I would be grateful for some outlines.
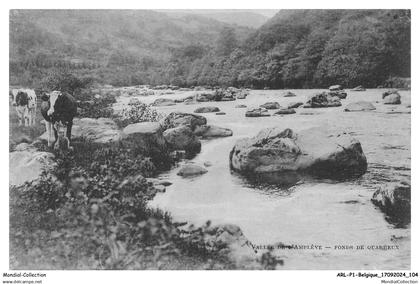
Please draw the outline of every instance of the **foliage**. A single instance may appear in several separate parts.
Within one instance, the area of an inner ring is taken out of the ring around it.
[[[78,115],[80,117],[99,118],[102,117],[109,118],[113,117],[114,111],[113,113],[112,104],[116,102],[116,95],[112,93],[106,93],[99,95],[95,95],[89,90],[83,90],[81,95],[75,97],[80,97],[81,99],[78,104],[79,108]]]
[[[81,89],[85,88],[92,83],[92,79],[88,77],[82,78],[77,77],[73,74],[67,69],[55,69],[50,71],[48,75],[44,77],[40,83],[39,88],[45,91],[60,91],[69,93],[73,94]]]
[[[284,88],[323,87],[337,83],[349,88],[360,84],[370,88],[382,85],[390,77],[410,77],[411,45],[411,16],[409,10],[282,10],[255,32],[236,26],[223,25],[216,21],[205,22],[200,17],[188,17],[175,20],[155,15],[149,11],[135,11],[138,17],[122,12],[96,12],[90,11],[73,13],[55,12],[27,12],[11,13],[10,83],[32,86],[44,79],[52,70],[66,68],[78,77],[87,78],[103,84],[111,84],[116,86],[146,84],[173,84],[181,86],[193,86],[198,85]],[[61,28],[59,34],[53,28],[40,21],[44,17]],[[77,23],[78,33],[74,33],[75,27],[65,22],[65,18]],[[40,13],[37,18],[30,15]]]
[[[122,111],[115,119],[117,123],[120,127],[124,127],[130,124],[149,121],[155,122],[160,120],[163,118],[162,114],[158,113],[156,110],[151,108],[147,105],[143,103],[139,102],[130,103],[126,108],[125,107]]]
[[[72,153],[56,153],[58,165],[53,172],[44,173],[40,180],[26,184],[20,188],[11,188],[10,201],[10,226],[11,266],[15,268],[60,269],[135,269],[158,268],[164,263],[168,263],[168,258],[179,257],[180,253],[186,256],[195,254],[195,245],[189,246],[188,239],[184,238],[177,227],[166,214],[147,208],[146,203],[157,191],[144,177],[154,174],[156,169],[151,160],[137,154],[133,151],[116,146],[102,147],[82,141],[75,145],[77,149]]]

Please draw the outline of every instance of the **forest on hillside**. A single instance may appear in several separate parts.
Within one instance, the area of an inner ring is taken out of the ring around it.
[[[411,45],[411,15],[409,10],[281,10],[265,24],[257,29],[225,23],[201,16],[189,15],[174,18],[159,12],[143,10],[78,10],[11,10],[10,15],[10,84],[37,87],[45,77],[64,69],[87,81],[118,86],[146,84],[170,84],[184,87],[201,85],[212,86],[229,86],[259,88],[303,88],[322,87],[338,83],[348,87],[359,85],[367,87],[377,87],[393,77],[410,77]]]

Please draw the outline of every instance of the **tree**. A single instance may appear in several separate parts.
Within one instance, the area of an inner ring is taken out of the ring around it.
[[[225,27],[220,33],[217,42],[217,53],[220,55],[228,55],[237,47],[238,43],[235,33],[234,29],[229,27]]]
[[[40,89],[47,91],[58,91],[67,92],[72,94],[76,91],[87,87],[92,81],[91,77],[79,78],[74,75],[66,70],[62,69],[63,70],[54,70],[47,75],[47,76],[43,78],[40,84]]]

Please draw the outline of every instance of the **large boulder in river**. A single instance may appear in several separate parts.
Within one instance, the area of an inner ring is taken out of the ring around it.
[[[208,125],[201,125],[203,126],[199,126],[195,129],[194,134],[203,138],[210,138],[223,137],[232,136],[233,134],[232,130],[226,128],[218,127],[220,126]]]
[[[344,111],[348,112],[365,111],[375,110],[376,109],[372,103],[364,101],[359,101],[357,102],[351,103],[346,106],[344,110]]]
[[[189,126],[184,125],[179,127],[173,128],[168,129],[163,132],[163,136],[170,150],[183,150],[187,152],[192,154],[200,152],[201,148],[201,143],[197,137],[195,136],[193,132]]]
[[[272,109],[279,109],[281,107],[279,103],[277,102],[267,102],[264,104],[259,106],[262,108],[269,109],[271,110]]]
[[[283,115],[294,114],[297,112],[292,108],[282,108],[278,110],[273,114],[276,115]]]
[[[361,85],[360,85],[356,87],[352,89],[350,90],[352,91],[366,91],[366,89]]]
[[[189,127],[190,127],[190,129],[194,131],[197,126],[203,125],[207,124],[207,120],[204,116],[187,113],[177,112],[172,112],[164,118],[161,122],[162,125],[165,130],[169,128],[172,128],[185,125]]]
[[[176,104],[172,99],[159,98],[155,100],[152,104],[152,106],[160,107],[161,106],[172,106]]]
[[[347,95],[347,93],[343,91],[331,91],[330,90],[329,95],[338,97],[340,99],[346,99]]]
[[[313,95],[306,103],[303,107],[306,108],[314,108],[333,107],[338,107],[342,105],[340,101],[339,97],[330,95],[328,92],[324,92]]]
[[[218,112],[221,110],[217,107],[213,106],[206,106],[204,107],[200,107],[195,110],[194,109],[194,113],[205,113],[214,112]]]
[[[340,85],[333,85],[329,87],[329,91],[338,91],[343,90],[343,87]]]
[[[184,177],[189,177],[194,176],[201,175],[208,172],[208,170],[203,167],[196,165],[190,164],[186,164],[188,165],[184,165],[178,172],[177,175]]]
[[[254,109],[246,111],[245,116],[248,117],[263,117],[270,116],[270,115],[266,109],[257,108],[255,109]]]
[[[167,150],[167,146],[165,140],[163,136],[163,131],[161,125],[157,122],[138,122],[140,123],[131,124],[125,127],[122,132],[124,136],[124,142],[129,143],[133,143],[137,149],[142,149],[146,153],[154,153],[163,152]]]
[[[297,171],[321,177],[340,178],[344,178],[350,176],[356,176],[365,173],[367,166],[367,161],[362,149],[360,142],[349,135],[343,133],[336,135],[332,135],[323,129],[319,128],[313,128],[296,133],[290,129],[285,129],[277,127],[262,130],[255,137],[238,140],[230,153],[230,164],[232,169],[241,173],[250,174]]]
[[[401,104],[401,97],[397,90],[391,90],[387,91],[382,94],[383,102],[385,104]]]
[[[205,228],[204,241],[205,245],[208,251],[215,251],[227,256],[229,260],[235,263],[239,267],[245,267],[248,269],[262,269],[261,265],[257,261],[257,256],[252,246],[252,244],[244,235],[241,229],[237,225],[229,224],[224,224],[213,227]],[[276,266],[276,262],[271,265]]]
[[[382,93],[382,99],[383,99],[388,96],[392,94],[399,94],[398,90],[394,89],[389,89],[391,90],[388,90]]]
[[[395,182],[388,184],[382,188],[378,189],[373,195],[371,201],[389,216],[400,221],[404,221],[405,220],[410,221],[411,213],[411,184],[407,181],[400,181],[402,182],[395,183]]]
[[[245,99],[249,93],[247,91],[243,90],[241,90],[241,91],[235,94],[237,100],[238,99]]]
[[[296,96],[293,92],[289,91],[288,91],[282,96],[285,97],[295,97]]]
[[[54,161],[54,154],[47,152],[40,152],[26,149],[22,151],[16,151],[9,153],[9,185],[14,186],[18,186],[22,185],[26,182],[29,182],[38,179],[44,171],[48,171],[56,166],[56,163]]]
[[[119,128],[115,122],[111,119],[107,118],[100,118],[96,119],[92,118],[80,118],[82,119],[75,118],[73,121],[72,138],[81,138],[86,140],[90,142],[103,144],[104,143],[110,143],[120,141],[122,138],[122,134]],[[46,131],[42,136],[38,137],[42,140],[47,140],[48,138]]]
[[[301,102],[291,102],[290,104],[289,102],[288,108],[290,109],[297,108],[302,105],[304,104]]]

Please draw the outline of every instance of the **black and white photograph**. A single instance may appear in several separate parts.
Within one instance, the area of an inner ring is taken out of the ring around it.
[[[348,272],[380,271],[372,283],[384,283],[378,278],[419,282],[412,259],[411,167],[411,128],[412,9],[386,9],[378,5],[375,9],[283,8],[280,2],[276,8],[218,8],[100,9],[38,9],[8,9],[8,113],[8,166],[8,190],[4,188],[8,217],[8,239],[7,266],[2,268],[3,283],[25,283],[24,272],[34,271],[30,283],[48,283],[48,271],[242,270],[333,271],[332,278],[349,277]]]

